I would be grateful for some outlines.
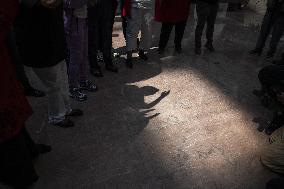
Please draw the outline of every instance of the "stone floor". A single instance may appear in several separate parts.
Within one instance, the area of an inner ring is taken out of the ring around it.
[[[216,24],[215,43],[217,53],[211,54],[205,50],[202,56],[195,56],[193,47],[194,31],[196,20],[193,14],[189,20],[183,44],[185,49],[182,54],[178,56],[174,55],[172,41],[164,56],[158,56],[156,47],[159,34],[159,24],[154,23],[153,47],[149,53],[151,58],[148,62],[136,61],[134,70],[129,70],[124,67],[123,58],[115,60],[120,69],[119,74],[105,73],[105,77],[101,79],[91,78],[99,85],[100,89],[96,94],[89,94],[88,101],[81,103],[74,102],[74,107],[79,107],[85,111],[85,116],[75,119],[76,127],[69,129],[61,129],[47,124],[46,117],[46,99],[29,99],[36,114],[28,121],[28,127],[36,141],[47,143],[53,145],[53,151],[37,160],[36,167],[41,179],[35,184],[34,189],[218,189],[262,189],[270,178],[278,177],[262,167],[259,161],[259,157],[267,143],[267,136],[257,130],[257,126],[252,120],[256,117],[271,118],[271,112],[262,107],[258,99],[251,94],[252,89],[259,87],[257,76],[259,69],[271,63],[263,57],[252,57],[247,54],[248,50],[254,47],[262,15],[252,10],[245,10],[241,12],[227,13],[223,5]],[[124,42],[119,22],[116,22],[114,44],[117,51],[123,53]]]

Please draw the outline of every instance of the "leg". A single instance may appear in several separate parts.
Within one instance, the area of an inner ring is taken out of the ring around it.
[[[61,72],[62,67],[62,63],[60,63],[55,66],[47,68],[40,68],[42,69],[35,68],[33,69],[35,73],[42,82],[45,88],[46,93],[48,98],[48,107],[49,121],[51,124],[55,124],[65,120],[65,115],[68,110],[66,110],[65,102],[61,93],[61,74],[62,74],[64,75],[67,80],[66,82],[68,82],[67,75],[67,68],[64,73]],[[66,91],[70,91],[69,90],[68,84],[65,88]],[[65,69],[66,67],[66,63],[65,65]]]
[[[201,40],[203,31],[207,18],[209,14],[209,7],[208,3],[206,3],[198,1],[196,5],[197,14],[198,18],[197,24],[195,32],[195,42],[196,54],[200,54],[201,52]]]
[[[132,55],[133,51],[137,49],[137,39],[141,26],[141,10],[136,8],[132,8],[132,14],[131,18],[128,18],[127,20],[126,41],[127,55],[127,59],[126,63],[127,67],[132,68],[133,66],[132,59]]]
[[[151,11],[144,9],[145,10],[140,10],[142,11],[141,26],[141,36],[139,49],[143,51],[148,51],[150,49],[152,40],[152,26],[153,16],[151,12]]]
[[[160,37],[159,46],[159,50],[163,51],[167,45],[168,41],[170,37],[171,32],[173,27],[173,24],[169,23],[162,23],[162,25]]]
[[[137,39],[141,26],[141,10],[136,8],[132,8],[132,17],[127,19],[128,24],[127,25],[127,34],[126,47],[128,52],[131,52],[137,49]]]
[[[70,23],[66,25],[70,27],[70,29],[66,29],[67,33],[68,47],[70,54],[68,68],[68,73],[69,79],[70,89],[78,88],[79,86],[79,80],[80,76],[79,73],[80,69],[80,65],[82,64],[84,54],[83,56],[82,49],[84,52],[85,48],[83,42],[82,23],[82,19],[77,18],[72,15],[71,14],[69,18],[68,19]]]
[[[181,51],[182,47],[181,45],[185,29],[187,21],[187,20],[176,24],[175,27],[175,48],[178,52]]]
[[[284,26],[284,15],[280,15],[282,16],[278,16],[280,17],[275,21],[272,33],[272,36],[270,45],[270,49],[271,55],[275,55],[273,54],[275,53],[280,40],[283,34]]]
[[[38,177],[33,165],[32,158],[30,151],[29,142],[27,143],[25,134],[23,129],[19,134],[12,139],[1,144],[0,145],[0,180],[6,184],[11,185],[15,187],[23,187],[28,186],[32,184],[38,180]],[[32,142],[34,145],[33,141]]]
[[[113,67],[112,56],[112,34],[114,18],[114,12],[113,12],[115,5],[113,1],[104,1],[101,9],[102,18],[99,23],[100,32],[100,36],[102,41],[101,46],[102,44],[102,51],[104,59],[105,64],[106,62],[106,67],[107,69]],[[117,73],[117,68],[116,71]]]
[[[216,4],[210,5],[210,13],[208,17],[207,18],[207,31],[206,29],[207,44],[208,44],[212,46],[213,42],[214,29],[217,16],[219,7],[217,2]]]
[[[263,47],[264,49],[265,43],[270,32],[272,28],[273,24],[273,12],[271,10],[267,10],[262,22],[261,29],[257,42],[255,50],[256,49],[260,49],[262,51]]]
[[[103,76],[101,71],[97,60],[97,56],[100,45],[100,40],[99,33],[100,35],[99,24],[99,20],[101,19],[100,14],[101,11],[100,11],[99,7],[95,6],[90,6],[88,10],[88,54],[89,58],[90,70],[93,75],[97,77],[101,77]]]

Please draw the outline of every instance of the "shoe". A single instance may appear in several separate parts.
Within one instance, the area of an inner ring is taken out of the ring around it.
[[[176,47],[175,50],[176,53],[181,54],[182,52],[182,48],[180,47]]]
[[[262,52],[262,49],[258,48],[256,48],[250,51],[249,52],[250,55],[255,55],[255,54],[259,56],[261,56]]]
[[[116,67],[112,64],[106,66],[106,70],[111,72],[118,73],[118,68]]]
[[[63,128],[67,128],[74,127],[74,122],[68,118],[65,118],[65,119],[59,122],[53,124],[53,125]]]
[[[78,101],[83,101],[87,100],[87,95],[81,92],[82,91],[78,88],[74,88],[69,91],[69,96],[74,99]]]
[[[144,60],[145,61],[149,60],[148,59],[148,58],[143,50],[140,50],[138,54],[140,59]]]
[[[210,52],[215,52],[215,48],[214,48],[212,43],[206,43],[205,46]]]
[[[197,55],[201,55],[201,48],[195,48],[195,54]]]
[[[88,80],[84,80],[86,81],[81,81],[80,84],[80,90],[85,90],[91,92],[97,91],[98,89],[98,87],[90,81]]]
[[[43,92],[39,90],[35,89],[31,87],[32,88],[25,89],[25,94],[26,96],[39,97],[43,97],[47,95]]]
[[[127,68],[133,69],[133,63],[131,58],[127,59],[126,60],[126,64]]]
[[[67,114],[65,115],[71,117],[75,117],[82,116],[83,115],[83,111],[79,109],[72,109],[71,112],[70,112]]]
[[[103,74],[100,68],[98,69],[91,69],[90,72],[93,76],[98,77],[103,77]]]
[[[269,59],[274,57],[275,51],[273,50],[269,50],[267,53],[266,58]]]

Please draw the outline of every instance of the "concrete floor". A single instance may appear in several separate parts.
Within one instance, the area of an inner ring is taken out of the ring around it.
[[[262,107],[258,99],[251,94],[252,90],[259,87],[257,76],[258,70],[271,63],[262,57],[250,57],[247,52],[254,47],[262,15],[254,11],[245,10],[235,13],[220,12],[216,26],[215,41],[217,52],[212,54],[204,50],[203,56],[194,56],[194,28],[196,21],[194,16],[189,20],[184,40],[184,53],[178,56],[173,55],[173,43],[171,42],[165,56],[158,56],[155,47],[150,52],[150,59],[147,63],[136,60],[134,70],[127,70],[123,63],[123,58],[115,60],[120,69],[119,74],[105,73],[105,77],[101,79],[91,78],[99,85],[100,89],[96,94],[89,94],[88,101],[81,103],[74,102],[74,107],[79,107],[85,111],[85,116],[75,119],[76,127],[69,129],[63,129],[48,125],[46,118],[46,99],[29,99],[36,114],[28,121],[28,127],[36,141],[47,143],[53,145],[53,151],[37,160],[36,167],[41,179],[35,184],[35,189],[214,189],[262,189],[270,178],[277,176],[263,168],[258,160],[267,143],[267,136],[263,133],[258,132],[256,124],[251,121],[256,117],[270,118],[271,112]],[[114,38],[114,45],[120,52],[124,52],[123,46],[124,42],[121,32],[120,23],[116,23],[115,32],[119,36]],[[156,22],[153,42],[156,47],[158,39],[160,26]]]

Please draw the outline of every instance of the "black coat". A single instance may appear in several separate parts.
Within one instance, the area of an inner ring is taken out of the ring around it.
[[[35,1],[35,3],[30,6],[22,5],[20,11],[18,18],[16,22],[16,31],[17,41],[19,49],[23,62],[27,66],[37,68],[44,68],[53,66],[57,64],[66,58],[66,42],[64,28],[63,12],[63,8],[64,7],[60,6],[53,10],[45,8],[38,4],[38,0],[26,0],[29,1]]]

